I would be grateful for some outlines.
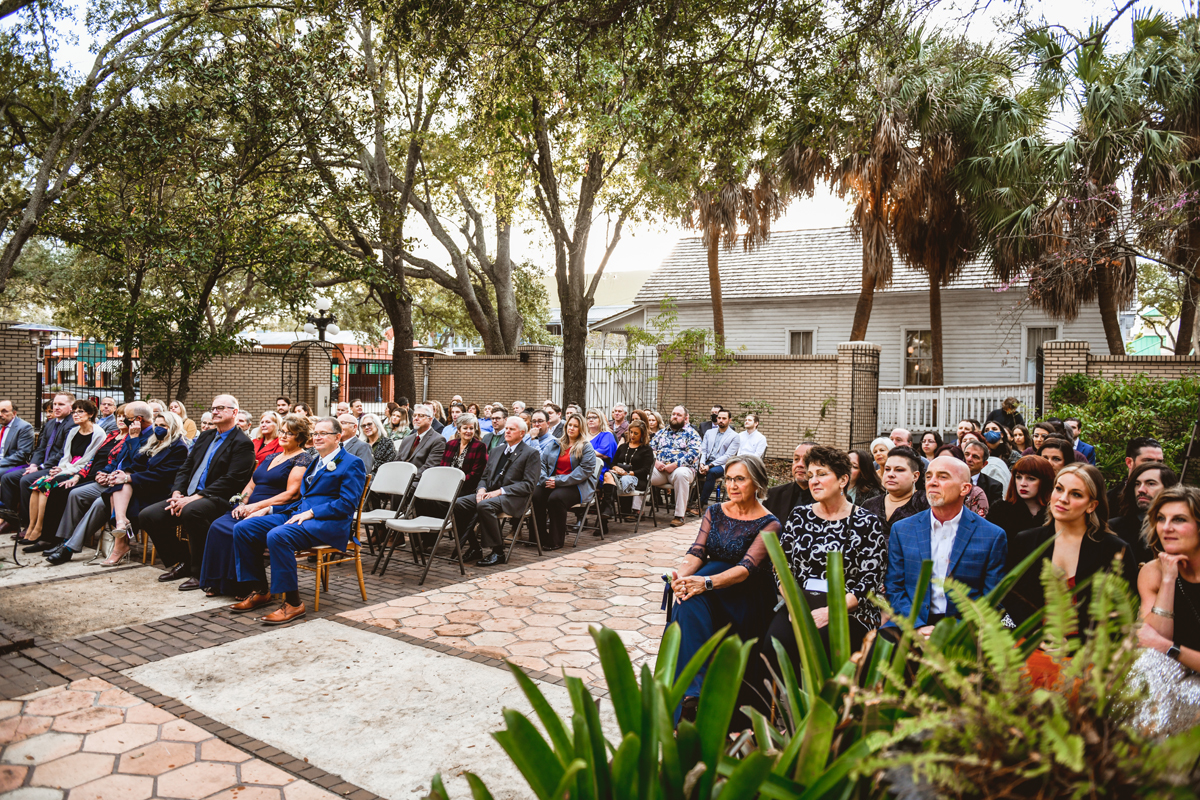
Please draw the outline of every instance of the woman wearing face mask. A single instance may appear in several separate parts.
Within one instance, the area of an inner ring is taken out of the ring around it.
[[[168,498],[177,473],[187,459],[188,450],[184,442],[182,422],[174,413],[167,411],[154,416],[154,427],[141,446],[131,457],[127,469],[110,474],[109,486],[105,493],[111,493],[111,502],[115,524],[114,533],[115,540],[112,554],[101,566],[115,566],[127,558],[136,531],[130,520],[136,517],[142,508]]]
[[[1053,564],[1055,573],[1071,590],[1097,572],[1109,570],[1115,558],[1120,558],[1121,575],[1129,584],[1131,592],[1137,581],[1137,565],[1123,540],[1108,531],[1106,521],[1108,514],[1104,480],[1099,470],[1087,464],[1071,464],[1059,471],[1055,479],[1049,507],[1050,523],[1044,526],[1022,532],[1009,540],[1007,569],[1011,571],[1042,544],[1053,537],[1054,542],[1029,569],[1025,571],[1004,601],[1005,609],[1018,627],[1046,605],[1041,576],[1043,563],[1048,560]],[[1031,683],[1041,688],[1053,688],[1057,681],[1060,666],[1039,649],[1029,660],[1027,667]],[[1090,587],[1077,593],[1075,599],[1078,624],[1077,635],[1086,637],[1090,624],[1089,610]]]

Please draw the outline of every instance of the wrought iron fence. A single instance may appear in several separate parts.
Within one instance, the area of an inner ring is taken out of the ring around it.
[[[140,398],[140,363],[136,355],[132,358],[133,398],[126,398],[122,390],[123,354],[115,343],[81,338],[68,333],[56,334],[40,353],[37,367],[40,374],[41,402],[50,401],[57,392],[69,392],[79,398],[97,398],[110,395],[119,402]]]
[[[637,353],[630,355],[623,351],[592,350],[587,353],[587,407],[607,410],[620,401],[631,408],[655,408],[657,399],[658,355],[656,349],[646,348]],[[553,398],[562,398],[563,388],[563,355],[561,350],[556,350],[553,358],[552,393]]]

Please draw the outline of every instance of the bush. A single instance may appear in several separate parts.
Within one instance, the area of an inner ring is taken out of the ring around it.
[[[1195,421],[1200,400],[1200,377],[1189,376],[1163,382],[1141,375],[1126,379],[1107,380],[1072,374],[1063,376],[1050,394],[1049,402],[1055,416],[1062,418],[1077,417],[1083,422],[1082,439],[1096,448],[1097,465],[1109,481],[1123,480],[1127,473],[1124,463],[1125,446],[1128,439],[1138,436],[1153,436],[1163,444],[1165,462],[1178,472]]]

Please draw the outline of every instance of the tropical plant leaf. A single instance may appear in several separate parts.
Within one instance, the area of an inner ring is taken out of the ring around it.
[[[539,800],[551,800],[554,789],[560,781],[564,770],[553,750],[533,724],[521,713],[511,709],[504,709],[503,714],[507,728],[492,734],[527,781]]]
[[[709,667],[701,692],[697,711],[696,726],[700,736],[701,758],[708,771],[699,780],[699,797],[709,797],[717,774],[717,765],[723,753],[726,736],[741,684],[745,667],[753,642],[743,643],[735,636],[726,639],[717,650]]]
[[[806,722],[802,745],[799,752],[793,774],[795,780],[806,787],[812,785],[824,771],[831,753],[831,745],[835,728],[837,724],[837,714],[825,701],[818,699],[813,705]]]
[[[826,554],[827,564],[826,574],[828,581],[828,630],[830,646],[830,663],[831,671],[836,672],[849,661],[851,653],[850,648],[848,610],[844,599],[846,595],[843,556],[841,551],[831,551]]]
[[[672,623],[664,629],[654,667],[654,678],[664,686],[669,688],[674,682],[678,661],[679,647],[681,639],[681,632],[678,623]]]
[[[715,633],[697,652],[688,662],[673,683],[668,699],[668,707],[674,710],[678,707],[692,681],[717,647],[728,633],[730,626],[727,625]]]
[[[610,692],[610,698],[622,735],[641,730],[640,694],[630,658],[624,644],[614,630],[604,627],[590,626],[590,633],[596,644],[602,667]]]
[[[632,732],[625,735],[612,760],[612,797],[616,800],[631,800],[638,797],[637,792],[637,775],[640,744],[639,737]]]
[[[549,736],[555,751],[564,767],[575,755],[570,736],[562,720],[552,708],[537,685],[528,677],[520,667],[510,662],[506,662],[510,670],[516,678],[539,720]]]
[[[472,793],[473,800],[494,800],[491,794],[481,779],[476,774],[466,771],[465,776]]]
[[[775,568],[780,588],[786,603],[800,653],[803,691],[808,695],[810,707],[831,676],[829,661],[812,618],[810,608],[798,588],[776,534],[765,530],[761,536]]]
[[[443,781],[440,773],[435,773],[431,780],[431,786],[429,794],[422,800],[450,800],[445,789]]]
[[[754,751],[739,762],[722,786],[716,796],[720,800],[749,800],[758,796],[760,787],[771,771],[772,759],[759,751]]]

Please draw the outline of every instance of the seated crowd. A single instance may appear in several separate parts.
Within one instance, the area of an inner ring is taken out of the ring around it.
[[[768,489],[766,466],[756,455],[726,454],[721,434],[704,436],[701,463],[722,470],[729,500],[704,508],[698,536],[669,581],[676,602],[669,613],[682,632],[677,674],[712,635],[725,626],[744,640],[757,639],[756,651],[748,664],[742,701],[769,713],[772,699],[764,689],[780,671],[775,641],[800,671],[799,653],[787,607],[782,604],[761,533],[774,531],[828,652],[827,553],[841,551],[852,648],[860,650],[871,633],[894,639],[899,631],[869,599],[873,594],[886,601],[896,616],[913,614],[918,632],[928,637],[937,623],[960,613],[944,586],[947,577],[965,585],[972,600],[987,594],[1018,564],[1053,539],[1004,599],[1005,623],[1017,628],[1044,607],[1042,564],[1047,561],[1075,597],[1079,637],[1089,635],[1090,576],[1112,571],[1141,601],[1140,643],[1200,672],[1200,489],[1182,485],[1163,459],[1161,444],[1148,436],[1130,439],[1125,452],[1126,479],[1110,487],[1095,465],[1095,449],[1080,440],[1080,420],[1047,419],[1028,432],[1012,400],[985,421],[962,420],[955,441],[946,442],[934,431],[916,437],[902,428],[873,441],[869,450],[844,451],[803,441],[794,451],[791,482]],[[1055,686],[1061,665],[1039,649],[1025,663],[1033,686]],[[676,717],[694,719],[704,669],[687,688]],[[922,563],[933,562],[933,581],[924,596],[917,592]]]

